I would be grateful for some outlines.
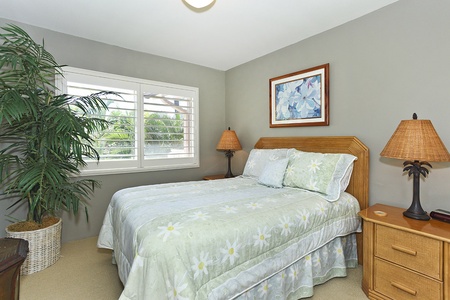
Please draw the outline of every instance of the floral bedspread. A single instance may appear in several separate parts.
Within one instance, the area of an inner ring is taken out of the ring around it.
[[[120,277],[125,287],[120,299],[228,299],[237,298],[251,288],[292,265],[338,236],[345,236],[360,229],[359,206],[356,198],[344,192],[337,202],[329,202],[312,193],[293,188],[273,189],[258,184],[255,179],[240,177],[233,179],[176,183],[136,187],[118,191],[110,202],[98,240],[98,247],[113,249]],[[340,247],[334,247],[336,251],[329,255],[343,255]]]

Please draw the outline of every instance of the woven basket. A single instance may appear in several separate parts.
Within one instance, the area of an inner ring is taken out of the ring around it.
[[[17,232],[13,232],[6,229],[6,237],[18,238],[26,240],[29,242],[29,251],[27,257],[21,267],[20,275],[28,275],[42,270],[54,264],[60,258],[62,221],[60,218],[59,222],[49,227],[33,231]]]

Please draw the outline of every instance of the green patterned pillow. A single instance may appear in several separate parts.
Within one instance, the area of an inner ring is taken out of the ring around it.
[[[354,160],[358,159],[354,156],[349,154],[339,154],[323,153],[305,152],[297,150],[290,150],[288,154],[289,156],[289,163],[286,170],[283,185],[290,187],[299,188],[320,193],[322,197],[329,201],[336,201],[342,192],[346,189],[352,169]]]

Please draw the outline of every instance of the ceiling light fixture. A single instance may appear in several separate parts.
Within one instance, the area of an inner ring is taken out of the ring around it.
[[[208,6],[214,2],[214,0],[182,0],[185,2],[189,5],[193,7],[198,9],[203,8],[207,6]]]

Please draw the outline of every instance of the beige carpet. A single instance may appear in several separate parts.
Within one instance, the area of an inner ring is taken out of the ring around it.
[[[21,277],[20,300],[72,300],[88,300],[92,299],[99,300],[109,300],[118,299],[123,288],[117,274],[117,267],[111,264],[111,251],[96,248],[97,237],[90,238],[63,244],[61,253],[62,257],[52,266],[40,272]],[[346,278],[335,278],[322,285],[315,287],[314,296],[307,299],[318,300],[338,299],[343,300],[356,300],[367,299],[360,287],[361,285],[362,267],[355,269],[350,269]]]

